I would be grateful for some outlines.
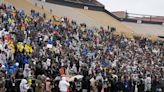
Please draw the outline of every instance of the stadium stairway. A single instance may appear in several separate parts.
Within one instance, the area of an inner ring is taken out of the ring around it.
[[[38,7],[44,6],[45,8],[45,10],[50,11],[50,9],[52,9],[52,13],[57,15],[58,16],[62,17],[66,17],[70,19],[72,19],[78,23],[85,23],[89,26],[95,27],[93,26],[100,27],[100,24],[98,23],[93,19],[86,17],[88,16],[84,16],[79,12],[74,9],[75,8],[60,5],[48,3],[37,1],[39,0],[26,0],[28,1],[32,4],[34,5],[36,2],[38,5]]]
[[[115,27],[117,30],[121,32],[130,33],[134,32],[134,31],[123,24],[119,21],[115,19],[111,16],[105,13],[106,12],[96,11],[89,10],[79,9],[75,9],[78,11],[82,14],[84,14],[84,15],[89,17],[93,19],[97,22],[102,24],[106,26]]]
[[[67,16],[67,17],[76,21],[79,23],[85,23],[89,26],[94,27],[98,27],[98,29],[101,25],[102,26],[106,28],[108,27],[106,26],[114,27],[118,30],[117,31],[130,34],[133,33],[134,33],[134,31],[123,24],[109,15],[104,12],[97,11],[87,10],[76,8],[69,7],[60,5],[54,4],[43,2],[41,2],[37,0],[26,0],[28,1],[32,4],[34,5],[36,2],[40,8],[43,5],[48,12],[51,8],[53,10],[52,12],[58,16],[62,17]]]

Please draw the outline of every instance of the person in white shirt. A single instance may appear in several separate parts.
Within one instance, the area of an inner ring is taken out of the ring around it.
[[[1,39],[3,35],[4,37],[4,33],[6,29],[4,27],[1,31],[0,29],[0,37]]]
[[[29,68],[29,64],[25,64],[25,67],[23,73],[24,77],[27,78],[31,76],[31,69]]]
[[[71,69],[74,74],[77,74],[77,69],[76,64],[73,64],[73,65],[72,69]]]
[[[147,92],[151,91],[151,79],[150,75],[148,75],[145,80],[145,90],[146,92],[149,91]]]
[[[67,82],[65,77],[62,77],[62,79],[59,83],[59,88],[60,92],[67,92],[70,85],[69,82]]]
[[[20,92],[27,92],[27,90],[31,87],[27,84],[27,80],[26,79],[22,79],[20,85]]]

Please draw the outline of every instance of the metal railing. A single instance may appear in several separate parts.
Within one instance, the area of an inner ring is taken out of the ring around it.
[[[164,16],[159,16],[151,15],[137,14],[131,13],[127,13],[126,19],[131,19],[144,21],[157,22],[164,22]]]

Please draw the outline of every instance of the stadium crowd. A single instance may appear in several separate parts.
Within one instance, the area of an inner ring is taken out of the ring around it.
[[[86,24],[82,24],[78,25],[76,22],[68,20],[66,17],[58,19],[54,17],[50,20],[46,19],[46,14],[41,15],[35,11],[31,9],[31,16],[26,15],[23,10],[17,10],[14,6],[2,4],[0,7],[0,76],[0,92],[69,92],[164,92],[164,42],[159,40],[153,41],[149,39],[141,37],[135,36],[132,38],[128,38],[123,35],[117,35],[112,32],[108,29],[100,28],[101,29],[93,28],[88,28]]]

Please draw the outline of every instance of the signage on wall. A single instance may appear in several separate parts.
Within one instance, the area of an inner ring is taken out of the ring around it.
[[[87,10],[88,10],[88,6],[84,6],[84,9]]]

